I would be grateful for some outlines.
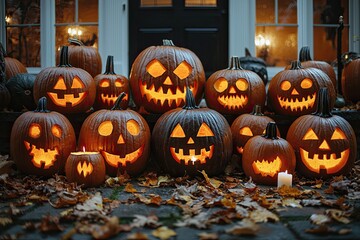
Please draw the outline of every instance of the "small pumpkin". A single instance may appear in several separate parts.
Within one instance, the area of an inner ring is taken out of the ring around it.
[[[127,95],[123,92],[118,98],[111,110],[105,109],[99,110],[93,113],[86,118],[81,128],[79,136],[78,144],[85,147],[87,151],[97,151],[101,153],[105,160],[107,174],[111,176],[116,176],[119,172],[122,173],[126,171],[129,175],[138,175],[145,169],[150,153],[150,130],[148,125],[144,118],[138,113],[129,109],[124,110],[120,107],[122,99]]]
[[[267,84],[268,80],[268,75],[266,63],[262,58],[254,57],[251,54],[248,48],[245,48],[245,55],[244,57],[240,57],[240,63],[243,68],[254,72],[263,80],[265,86]]]
[[[75,182],[83,185],[86,187],[96,187],[104,183],[106,174],[106,170],[104,160],[101,154],[97,152],[73,152],[68,156],[65,166],[65,171],[68,182]]]
[[[4,58],[5,62],[5,74],[6,80],[7,80],[16,75],[19,73],[27,73],[27,70],[25,66],[18,60],[7,55],[6,51],[3,47],[1,43],[0,44],[0,54],[2,54]]]
[[[184,105],[185,99],[186,86],[189,86],[195,97],[197,103],[199,103],[202,97],[205,80],[205,73],[201,61],[191,50],[175,46],[171,40],[163,40],[163,45],[159,46],[151,46],[142,51],[136,58],[132,65],[129,79],[133,98],[136,105],[144,107],[146,111],[154,113],[163,113],[167,111]]]
[[[66,46],[61,47],[60,64],[56,67],[48,67],[43,69],[36,77],[34,84],[33,92],[35,101],[38,101],[42,96],[46,96],[49,100],[48,105],[49,109],[63,113],[79,113],[88,111],[92,106],[95,100],[96,92],[96,88],[94,80],[90,74],[81,68],[72,67],[68,61],[68,47]]]
[[[342,93],[346,101],[350,103],[354,103],[354,104],[360,101],[360,93],[359,95],[360,89],[360,56],[357,56],[357,58],[353,59],[350,58],[344,66],[342,73],[341,84],[342,89]]]
[[[157,121],[153,129],[152,136],[152,146],[155,158],[159,165],[165,172],[175,176],[181,176],[187,174],[191,176],[197,175],[200,171],[204,170],[208,175],[216,175],[223,172],[232,155],[232,138],[230,126],[224,117],[214,110],[207,108],[197,108],[194,97],[191,91],[187,87],[186,94],[186,99],[184,107],[171,110],[163,114]]]
[[[277,176],[279,172],[283,172],[294,173],[296,164],[296,159],[293,147],[285,139],[278,137],[276,123],[272,122],[268,122],[266,129],[265,134],[252,137],[245,145],[242,160],[242,165],[244,172],[247,176],[252,178],[253,181],[260,184],[273,185],[277,185]]]
[[[223,114],[239,114],[251,112],[255,105],[265,106],[266,93],[265,86],[262,80],[256,73],[249,70],[244,70],[240,65],[239,57],[233,56],[230,60],[229,67],[226,69],[218,70],[210,76],[206,82],[205,89],[205,97],[207,106]]]
[[[25,112],[18,117],[14,123],[11,131],[10,142],[10,153],[19,170],[25,174],[29,174],[49,177],[56,173],[61,174],[64,172],[65,162],[70,153],[76,149],[76,141],[74,129],[68,119],[63,115],[57,112],[47,110],[46,105],[46,98],[43,97],[39,99],[37,108],[33,111],[29,111]]]
[[[20,73],[11,78],[6,82],[6,86],[9,90],[11,97],[10,108],[14,110],[14,111],[33,110],[36,108],[36,104],[34,100],[33,92],[33,88],[36,76],[32,74],[26,73]]]
[[[121,103],[121,108],[124,109],[128,108],[130,90],[129,87],[129,81],[125,76],[118,74],[114,73],[114,63],[113,56],[108,56],[106,64],[106,68],[105,73],[97,75],[94,79],[96,84],[96,97],[94,105],[94,110],[103,109],[108,109],[112,108],[116,100],[121,93],[123,92],[127,93]]]
[[[329,103],[329,94],[328,89],[323,88],[319,90],[317,110],[312,114],[301,116],[294,121],[289,128],[286,138],[294,148],[297,159],[297,172],[304,176],[311,178],[329,178],[337,175],[348,174],[354,165],[357,151],[356,136],[352,127],[344,118],[331,114],[331,107]]]

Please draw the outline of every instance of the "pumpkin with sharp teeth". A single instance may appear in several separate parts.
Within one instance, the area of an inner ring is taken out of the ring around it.
[[[354,165],[357,150],[356,137],[354,131],[349,123],[341,117],[331,114],[331,108],[329,104],[329,98],[328,89],[322,88],[319,93],[318,97],[319,99],[317,109],[313,114],[301,116],[292,123],[288,131],[287,138],[294,148],[297,158],[297,171],[304,176],[314,178],[328,178],[337,175],[343,175],[348,174]]]
[[[10,142],[10,153],[19,170],[25,173],[43,176],[51,176],[56,173],[62,174],[63,172],[66,160],[70,153],[76,149],[76,140],[74,130],[71,124],[66,117],[59,113],[55,112],[51,112],[46,109],[46,98],[44,97],[38,101],[38,105],[36,110],[26,112],[19,116],[14,123],[11,133]]]
[[[112,109],[109,110],[105,109],[99,110],[93,113],[86,118],[81,128],[78,143],[80,147],[84,146],[87,151],[97,151],[101,153],[105,160],[106,170],[109,175],[115,176],[119,173],[126,172],[131,175],[136,175],[142,172],[146,166],[150,153],[150,130],[148,124],[142,116],[133,110],[124,110],[120,107],[122,99],[127,95],[123,93],[119,95]]]
[[[293,61],[290,69],[286,69],[276,74],[270,82],[268,92],[268,105],[275,113],[283,115],[298,116],[309,114],[315,111],[316,108],[317,94],[320,88],[325,87],[329,89],[331,106],[334,106],[336,97],[336,91],[328,75],[316,68],[302,68],[300,61]]]
[[[90,74],[83,69],[72,67],[68,62],[67,46],[63,46],[61,49],[60,64],[56,67],[50,67],[43,69],[36,77],[33,91],[35,102],[44,95],[49,99],[48,104],[49,109],[63,113],[79,113],[88,111],[92,106],[94,102],[96,93],[96,88],[94,80]]]
[[[207,105],[211,108],[223,114],[236,114],[249,113],[255,105],[265,106],[266,95],[265,86],[261,78],[254,72],[241,68],[239,58],[237,57],[231,57],[229,67],[225,69],[217,71],[210,76],[206,82],[205,89],[205,97]]]
[[[95,102],[93,106],[95,110],[102,109],[108,109],[112,108],[116,100],[121,93],[125,91],[126,95],[121,103],[121,108],[125,110],[128,106],[129,100],[129,81],[125,76],[118,74],[114,73],[114,63],[113,56],[108,56],[106,64],[106,69],[104,73],[98,75],[94,78],[96,85],[96,97]]]
[[[187,87],[186,96],[186,102],[184,107],[175,109],[164,113],[158,120],[153,128],[152,137],[152,141],[155,158],[159,165],[165,172],[175,176],[181,176],[186,174],[193,176],[203,170],[210,175],[214,175],[222,173],[231,157],[232,151],[232,137],[230,127],[225,118],[217,112],[208,108],[197,108],[194,98],[191,91]]]
[[[245,173],[248,177],[251,177],[254,182],[261,184],[272,185],[276,185],[277,181],[277,176],[279,172],[285,172],[294,173],[296,162],[295,152],[290,143],[278,136],[276,124],[273,122],[268,122],[266,129],[265,134],[252,137],[245,145],[242,158],[242,166]]]
[[[134,101],[138,106],[142,106],[146,111],[154,113],[163,113],[167,111],[184,105],[185,97],[185,87],[189,86],[195,97],[197,103],[199,103],[203,94],[203,88],[205,81],[205,73],[201,61],[193,52],[188,49],[175,46],[171,40],[164,40],[162,46],[151,46],[142,51],[133,62],[129,78],[132,94]]]

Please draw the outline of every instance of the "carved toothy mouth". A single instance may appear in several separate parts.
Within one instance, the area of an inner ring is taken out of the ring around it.
[[[206,148],[201,148],[200,150],[194,149],[190,149],[188,150],[188,154],[184,154],[184,149],[177,149],[177,151],[174,147],[170,147],[170,151],[173,158],[179,163],[183,161],[185,165],[189,165],[189,162],[192,162],[192,165],[195,165],[196,162],[200,162],[200,164],[205,164],[206,162],[206,158],[211,159],[213,154],[214,146],[215,145],[211,145],[207,151]],[[200,154],[196,154],[197,151]]]
[[[239,154],[243,154],[243,147],[238,147],[237,145],[236,149],[237,147],[237,151]]]
[[[50,149],[37,148],[36,146],[26,141],[23,142],[25,146],[28,151],[31,150],[29,154],[32,158],[31,161],[35,167],[46,169],[47,169],[54,165],[54,163],[56,160],[56,156],[59,155],[58,148],[57,150],[56,146],[54,150]]]
[[[146,83],[142,83],[140,80],[140,88],[141,96],[145,96],[148,102],[153,102],[156,104],[161,104],[161,106],[165,106],[165,102],[169,108],[171,106],[175,103],[176,107],[178,107],[184,104],[186,91],[184,87],[182,90],[178,87],[176,87],[176,91],[174,93],[172,90],[168,89],[166,90],[162,88],[164,87],[159,87],[156,91],[153,83],[149,88]],[[190,89],[192,92],[194,87],[190,86]]]
[[[260,161],[257,160],[252,163],[253,171],[254,169],[255,174],[260,174],[264,177],[268,176],[273,177],[280,171],[282,163],[281,164],[281,160],[279,157],[275,157],[277,158],[273,161],[268,161],[264,160]]]
[[[290,108],[292,112],[293,111],[301,111],[304,109],[308,109],[313,107],[315,102],[316,97],[316,93],[309,95],[305,98],[306,97],[302,97],[300,101],[298,98],[289,99],[289,98],[277,96],[280,106],[284,109]]]
[[[341,152],[340,157],[337,158],[336,154],[335,153],[327,154],[322,154],[322,157],[318,154],[313,154],[313,158],[309,158],[309,152],[301,148],[300,149],[300,153],[302,162],[303,162],[308,169],[314,172],[319,173],[320,173],[320,169],[325,169],[327,174],[332,174],[337,172],[343,168],[346,165],[350,152],[349,148]]]
[[[101,95],[101,99],[103,103],[109,106],[113,106],[119,95],[113,94],[108,94],[102,93]],[[128,99],[128,95],[127,93],[123,99],[123,101],[126,101]]]
[[[48,96],[51,98],[52,102],[59,106],[64,107],[68,106],[73,107],[79,104],[84,100],[86,96],[86,92],[81,93],[69,94],[60,94],[56,93],[48,92]]]
[[[127,154],[123,157],[109,153],[105,151],[101,151],[101,152],[107,163],[113,167],[119,167],[119,165],[123,166],[124,168],[127,164],[131,164],[137,161],[138,158],[142,155],[144,148],[144,146],[143,146],[132,152]]]
[[[89,175],[93,172],[93,166],[90,162],[88,163],[84,161],[81,165],[81,162],[78,162],[77,169],[77,173],[78,171],[79,175],[83,174],[84,178]]]
[[[236,109],[243,108],[248,102],[248,97],[244,95],[241,95],[240,97],[237,95],[232,95],[230,96],[219,96],[217,99],[220,104],[226,108],[230,110],[232,109]]]

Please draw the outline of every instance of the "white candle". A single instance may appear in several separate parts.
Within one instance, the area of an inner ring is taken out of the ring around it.
[[[279,172],[278,175],[278,180],[277,184],[278,188],[284,185],[289,186],[291,187],[292,185],[292,174],[288,174],[286,169],[286,171],[284,172]]]

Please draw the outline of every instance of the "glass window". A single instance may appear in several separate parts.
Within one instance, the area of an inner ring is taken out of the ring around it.
[[[217,1],[215,0],[186,0],[185,2],[185,6],[188,7],[216,7],[217,5]]]
[[[8,0],[4,2],[6,7],[5,13],[6,29],[6,50],[8,55],[19,60],[21,62],[27,67],[40,67],[40,0]]]
[[[141,0],[141,4],[140,2],[141,7],[165,7],[172,6],[172,0]]]

